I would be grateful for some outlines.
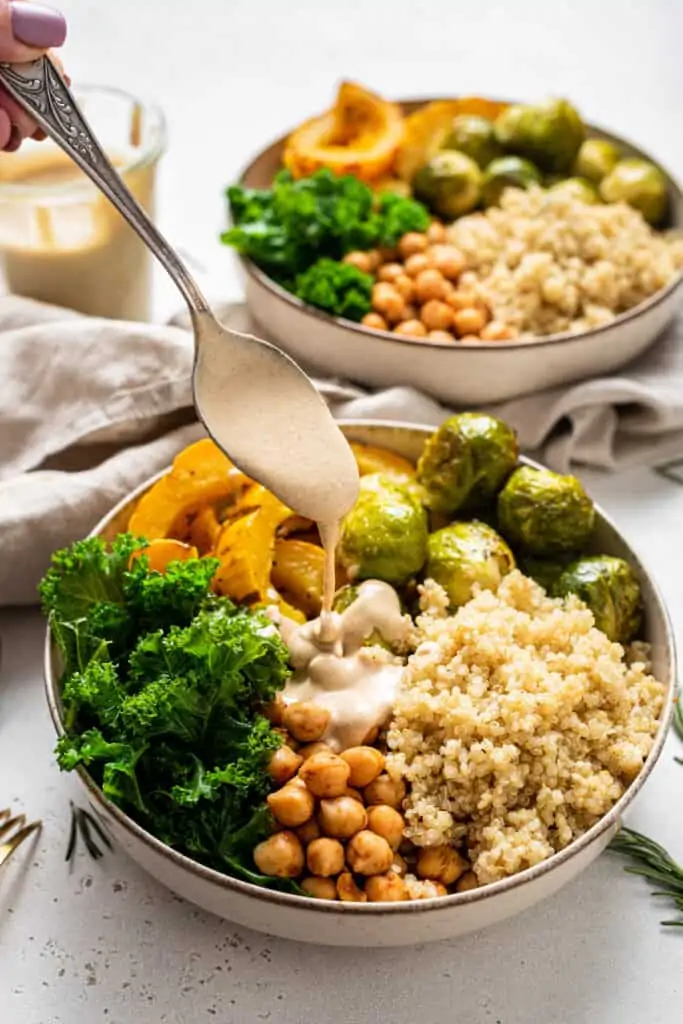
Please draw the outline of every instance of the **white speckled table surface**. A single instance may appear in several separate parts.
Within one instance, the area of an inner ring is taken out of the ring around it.
[[[372,951],[334,950],[289,943],[239,929],[176,899],[116,852],[95,863],[81,850],[70,872],[65,862],[71,786],[52,763],[53,734],[42,692],[41,666],[43,626],[36,611],[0,614],[0,799],[44,819],[45,827],[22,872],[18,861],[0,879],[0,1019],[25,1024],[177,1024],[206,1022],[396,1022],[455,1020],[464,1024],[670,1024],[681,1019],[683,935],[659,927],[663,913],[641,880],[626,875],[613,855],[605,855],[559,895],[505,924],[461,940],[413,949]],[[170,238],[204,264],[206,290],[226,298],[240,294],[230,261],[215,240],[222,218],[221,190],[258,146],[326,101],[338,76],[355,77],[389,94],[446,93],[453,90],[515,96],[568,95],[594,120],[636,139],[680,175],[683,171],[683,135],[679,132],[683,76],[680,54],[683,8],[671,0],[546,3],[536,0],[474,5],[458,0],[426,0],[419,6],[396,0],[279,3],[274,0],[200,0],[192,5],[175,0],[63,0],[72,30],[66,58],[74,79],[114,84],[158,98],[168,114],[171,140],[161,177],[159,217]],[[680,641],[683,616],[680,546],[683,487],[644,470],[613,477],[585,473],[586,484],[641,552],[665,594]],[[677,742],[672,736],[652,777],[629,814],[628,823],[651,834],[683,859],[683,769],[673,761]],[[155,310],[164,317],[179,305],[171,287],[159,275]]]

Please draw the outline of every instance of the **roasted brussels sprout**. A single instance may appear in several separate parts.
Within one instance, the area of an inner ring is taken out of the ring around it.
[[[501,148],[496,140],[492,121],[480,116],[463,114],[456,117],[453,121],[452,127],[443,144],[442,149],[459,151],[465,154],[475,161],[482,169],[494,159],[502,154]]]
[[[494,123],[494,132],[499,143],[506,151],[526,157],[547,172],[562,172],[570,169],[584,138],[585,129],[579,114],[567,100],[555,99],[536,105],[512,105],[500,114]]]
[[[493,499],[516,465],[518,450],[516,434],[504,423],[486,413],[459,413],[449,418],[427,440],[417,466],[417,480],[423,491],[423,503],[434,512],[452,513],[464,507],[475,507]]]
[[[535,184],[541,184],[542,180],[540,172],[529,160],[516,156],[505,156],[492,161],[487,167],[483,175],[482,194],[482,200],[485,207],[497,205],[504,190],[511,187],[526,189]]]
[[[596,626],[612,641],[624,644],[634,639],[640,628],[642,620],[642,600],[639,582],[631,566],[621,558],[603,555],[580,558],[569,565],[553,584],[552,589],[553,596],[564,597],[573,593],[587,605],[593,614]]]
[[[508,541],[527,553],[541,557],[550,557],[563,552],[581,551],[592,533],[595,519],[594,506],[578,479],[569,475],[562,475],[548,470],[524,466],[516,469],[498,496],[498,519],[501,531]]]
[[[373,578],[400,586],[421,570],[425,560],[428,531],[426,511],[411,491],[388,478],[371,475],[361,478],[359,500],[342,522],[338,556],[351,579],[358,580]]]
[[[573,168],[573,174],[591,181],[597,185],[611,171],[620,158],[620,152],[614,144],[606,140],[600,139],[586,139],[580,146]]]
[[[601,202],[597,189],[593,183],[587,179],[576,176],[563,179],[551,185],[549,191],[567,194],[570,198],[593,205]]]
[[[413,181],[413,190],[415,197],[423,202],[436,214],[446,219],[453,219],[472,210],[478,204],[481,193],[481,172],[475,161],[463,153],[453,150],[442,150],[417,172]]]
[[[667,183],[662,171],[649,161],[635,158],[620,160],[600,184],[600,194],[603,200],[609,203],[623,201],[640,211],[647,222],[653,225],[660,224],[666,211],[668,195]]]
[[[426,570],[427,577],[433,579],[442,586],[448,595],[450,607],[454,609],[463,605],[471,598],[473,585],[479,585],[482,589],[496,590],[504,576],[515,568],[515,560],[510,548],[499,534],[486,524],[474,520],[469,522],[455,522],[429,536]]]

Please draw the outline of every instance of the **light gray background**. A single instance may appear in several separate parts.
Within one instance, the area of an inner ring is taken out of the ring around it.
[[[620,862],[608,854],[557,897],[505,924],[469,938],[415,949],[376,951],[330,950],[287,943],[237,929],[174,898],[119,855],[94,863],[81,853],[71,874],[64,863],[71,784],[51,763],[53,736],[41,691],[42,624],[35,613],[11,612],[0,615],[3,662],[0,680],[0,806],[9,802],[45,819],[45,828],[23,875],[15,863],[0,880],[0,1019],[28,1024],[149,1024],[354,1022],[495,1024],[670,1024],[681,1019],[683,935],[659,928],[666,911],[649,896],[647,884],[623,874]],[[215,241],[223,216],[222,189],[262,143],[327,103],[339,76],[353,77],[390,95],[463,92],[531,98],[553,93],[572,97],[586,116],[647,146],[676,173],[683,173],[683,139],[679,114],[683,88],[683,6],[676,0],[555,0],[516,0],[512,3],[291,0],[64,0],[72,35],[65,56],[74,80],[114,84],[158,98],[168,115],[172,141],[161,174],[160,221],[170,238],[205,265],[204,286],[215,295],[234,298],[240,291],[229,257]],[[679,634],[683,605],[680,558],[683,488],[645,471],[614,478],[585,473],[586,483],[643,553],[665,593]],[[672,738],[628,821],[655,836],[683,859],[683,769],[671,759],[680,749]],[[177,296],[159,275],[156,309],[160,317],[176,310]]]

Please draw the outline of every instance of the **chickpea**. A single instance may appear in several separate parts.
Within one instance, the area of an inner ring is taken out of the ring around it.
[[[458,279],[466,265],[466,260],[463,254],[455,246],[449,245],[434,245],[430,250],[433,266],[446,278],[451,281]]]
[[[397,874],[390,872],[388,874],[371,876],[365,883],[364,888],[370,902],[387,902],[400,901],[408,899],[408,891],[405,881]]]
[[[295,739],[304,743],[314,742],[320,740],[329,725],[330,713],[328,709],[313,702],[296,702],[286,706],[283,715],[283,723]]]
[[[325,877],[340,874],[344,869],[344,847],[338,840],[333,838],[322,837],[312,841],[309,845],[306,852],[306,861],[308,869],[313,875]]]
[[[321,800],[319,814],[319,824],[324,834],[337,838],[349,838],[367,826],[367,812],[361,803],[349,796],[340,796],[335,798]]]
[[[299,777],[306,785],[313,795],[322,798],[327,798],[339,796],[345,791],[350,773],[350,769],[348,765],[342,758],[331,752],[320,752],[313,755],[305,760],[299,771]]]
[[[482,328],[480,335],[481,339],[487,341],[501,341],[510,340],[516,337],[516,331],[502,322],[497,320],[492,320]]]
[[[314,840],[320,837],[321,833],[320,827],[315,817],[311,817],[310,819],[296,829],[296,833],[301,842],[305,845],[309,844]]]
[[[384,757],[380,751],[370,746],[359,746],[346,749],[340,756],[349,764],[350,769],[349,784],[353,786],[364,787],[374,780],[384,767]]]
[[[457,851],[445,845],[421,849],[417,859],[416,872],[420,878],[438,881],[447,886],[452,884],[468,869],[469,865]]]
[[[337,896],[337,889],[334,881],[328,878],[313,877],[309,876],[301,881],[300,885],[303,892],[309,896],[318,899],[336,900]]]
[[[298,780],[292,780],[280,789],[268,795],[266,801],[276,821],[290,829],[301,825],[309,819],[313,813],[315,804],[313,795],[305,787],[296,784]]]
[[[385,804],[394,808],[400,808],[406,793],[406,787],[402,780],[393,780],[384,772],[364,789],[364,794],[367,805]]]
[[[432,245],[446,242],[447,235],[445,227],[440,221],[435,220],[432,221],[427,230],[426,235],[428,242]]]
[[[347,902],[366,902],[368,897],[356,884],[352,874],[349,872],[343,872],[337,879],[337,893],[340,900]]]
[[[354,872],[365,875],[383,874],[389,870],[393,861],[393,851],[385,839],[369,830],[362,830],[355,834],[347,843],[346,852],[347,863]]]
[[[391,263],[387,263],[382,266],[380,266],[377,272],[377,280],[383,282],[395,283],[396,279],[402,276],[404,272],[402,264],[395,262]]]
[[[430,330],[427,336],[429,340],[444,343],[452,343],[456,340],[450,332],[443,330]]]
[[[400,294],[392,285],[387,282],[379,282],[373,286],[372,295],[372,303],[373,309],[383,315],[389,323],[397,323],[403,317],[404,301]]]
[[[469,334],[465,335],[458,339],[459,342],[465,344],[481,344],[481,338],[477,335]]]
[[[296,773],[303,762],[303,758],[297,753],[293,751],[290,747],[283,745],[273,752],[268,767],[269,774],[276,783],[283,784],[292,778]]]
[[[427,336],[427,329],[421,321],[416,319],[408,319],[398,324],[394,329],[394,333],[404,336],[418,338]]]
[[[380,247],[377,251],[379,255],[379,262],[377,266],[392,262],[397,262],[399,258],[398,247],[390,247]]]
[[[406,304],[412,303],[415,293],[415,286],[413,280],[406,274],[402,272],[393,282],[394,286],[404,300]]]
[[[486,317],[482,310],[478,308],[467,308],[455,312],[453,318],[455,329],[459,337],[473,334],[477,335],[486,324]]]
[[[410,278],[416,278],[418,274],[432,267],[431,258],[424,253],[417,253],[406,259],[404,266],[404,271]]]
[[[387,805],[375,805],[370,807],[367,814],[368,822],[367,827],[373,832],[383,837],[394,851],[398,850],[402,840],[405,824],[402,816],[396,809]]]
[[[427,249],[428,245],[428,240],[426,234],[415,232],[408,232],[399,240],[398,247],[399,253],[404,260],[413,255],[424,253]]]
[[[440,330],[445,331],[452,325],[454,314],[452,309],[446,302],[436,299],[432,299],[425,303],[422,308],[420,316],[423,323],[428,330]]]
[[[364,801],[361,792],[357,789],[350,786],[347,786],[342,796],[346,796],[351,798],[358,802],[364,806]]]
[[[331,749],[325,742],[315,742],[299,747],[298,752],[303,759],[305,761],[316,754],[321,753],[332,753]]]
[[[372,266],[372,262],[367,252],[357,251],[353,251],[346,254],[343,258],[343,262],[353,266],[364,273],[371,273],[373,268]]]
[[[273,726],[280,726],[282,723],[282,713],[284,709],[284,703],[280,693],[275,698],[264,707],[263,712],[266,718],[270,721]]]
[[[466,871],[458,880],[455,887],[456,892],[460,892],[469,891],[478,888],[479,883],[476,876],[473,871]]]
[[[290,831],[281,831],[271,836],[257,845],[253,852],[253,859],[259,871],[266,875],[285,878],[294,878],[302,873],[304,866],[304,854],[302,846],[296,835]]]
[[[373,273],[378,269],[382,262],[382,255],[378,249],[373,249],[365,252],[370,264],[370,272]]]
[[[388,325],[385,319],[378,313],[374,312],[370,312],[362,318],[361,323],[365,326],[371,329],[384,331],[388,330]]]
[[[460,310],[473,308],[477,307],[479,300],[476,293],[470,290],[454,289],[447,294],[445,302],[455,310]]]
[[[415,285],[417,298],[420,303],[425,303],[433,299],[442,300],[446,295],[447,291],[445,279],[440,272],[433,268],[429,268],[420,272],[415,279]]]
[[[419,316],[417,307],[414,304],[406,303],[403,316],[402,322],[415,320],[419,322]],[[372,734],[373,730],[372,728],[364,738],[364,743],[371,743],[375,741],[367,738]],[[374,730],[377,736],[380,731],[374,726]]]

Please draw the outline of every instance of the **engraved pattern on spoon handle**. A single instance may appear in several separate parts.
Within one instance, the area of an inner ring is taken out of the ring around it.
[[[35,61],[25,64],[12,64],[0,63],[0,81],[7,91],[44,131],[72,158],[113,204],[134,229],[166,269],[182,293],[192,311],[208,311],[208,305],[192,275],[131,193],[109,160],[92,131],[72,94],[54,65],[46,56]]]

